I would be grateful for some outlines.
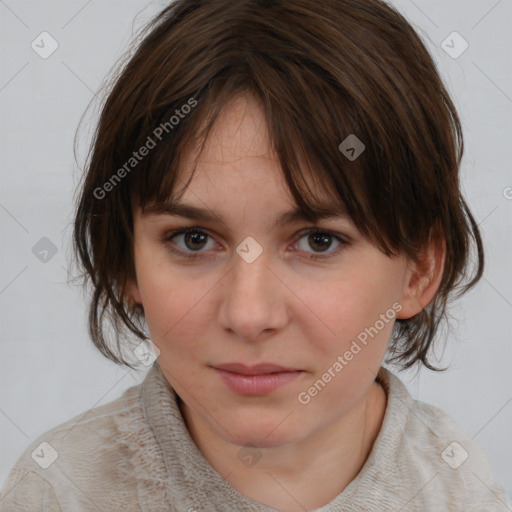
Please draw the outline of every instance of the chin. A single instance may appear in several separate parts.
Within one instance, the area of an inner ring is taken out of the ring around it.
[[[269,437],[267,432],[265,433],[261,432],[240,432],[231,437],[230,441],[239,446],[251,446],[264,449],[269,448],[277,448],[296,441],[298,440],[293,437],[288,435],[273,436]]]
[[[251,445],[262,448],[273,448],[285,445],[289,443],[298,441],[302,437],[293,424],[285,419],[288,413],[279,415],[279,417],[272,415],[261,416],[248,415],[239,422],[234,419],[228,422],[230,426],[229,431],[230,436],[229,441],[242,446]]]

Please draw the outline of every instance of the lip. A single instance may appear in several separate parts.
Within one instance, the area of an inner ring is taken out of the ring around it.
[[[242,363],[226,363],[228,364],[215,365],[214,368],[237,374],[252,376],[274,373],[294,372],[299,370],[295,368],[285,367],[269,363],[263,363],[255,365],[246,365]]]
[[[258,395],[266,395],[289,383],[299,377],[304,371],[269,363],[264,363],[250,366],[240,363],[230,363],[228,364],[216,365],[212,367],[217,373],[223,382],[232,390],[240,394],[257,396]]]

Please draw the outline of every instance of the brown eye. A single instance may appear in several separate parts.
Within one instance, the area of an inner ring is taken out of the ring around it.
[[[185,244],[188,249],[196,251],[202,249],[205,245],[206,240],[207,242],[208,235],[202,232],[198,231],[192,231],[183,234],[184,238],[183,239]]]
[[[338,253],[348,242],[344,240],[339,236],[331,232],[315,229],[310,229],[302,234],[301,238],[299,240],[295,245],[299,251],[309,253],[309,259],[326,259]],[[335,248],[329,251],[333,247]]]
[[[205,253],[210,249],[215,248],[216,245],[212,238],[204,231],[196,228],[183,228],[169,233],[164,237],[163,241],[173,253],[177,254],[186,258],[191,258],[205,256]],[[211,247],[207,247],[209,240],[211,243]]]
[[[308,242],[311,247],[316,250],[322,252],[326,250],[331,246],[332,242],[332,236],[322,233],[313,233],[308,236]]]

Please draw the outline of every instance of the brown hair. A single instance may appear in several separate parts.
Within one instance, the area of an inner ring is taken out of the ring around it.
[[[457,289],[460,295],[481,279],[484,257],[479,230],[460,192],[458,171],[463,151],[462,131],[456,110],[421,39],[399,12],[381,0],[177,0],[164,9],[145,29],[140,43],[113,80],[95,132],[77,205],[73,238],[75,257],[82,264],[84,283],[90,280],[93,290],[89,313],[89,332],[95,345],[112,361],[132,367],[122,356],[121,332],[126,328],[142,340],[146,338],[143,309],[126,301],[126,283],[135,277],[133,253],[133,200],[153,207],[174,196],[180,158],[191,141],[205,141],[220,111],[236,94],[251,93],[263,107],[271,140],[287,183],[300,209],[313,221],[322,208],[309,189],[304,178],[307,169],[337,203],[342,205],[361,233],[388,256],[402,252],[415,259],[433,234],[446,240],[446,259],[441,284],[433,300],[419,315],[396,322],[388,354],[405,368],[419,362],[434,370],[427,357],[441,320],[446,317],[447,298]],[[352,133],[365,144],[365,151],[355,160],[348,159],[337,146]],[[471,280],[468,269],[472,241],[476,247],[477,261]],[[105,319],[114,327],[116,346],[111,345],[104,333]],[[145,145],[145,156],[133,154]]]

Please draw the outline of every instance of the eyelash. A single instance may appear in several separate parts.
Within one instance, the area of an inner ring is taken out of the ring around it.
[[[188,260],[193,260],[200,257],[204,257],[202,252],[188,253],[174,248],[169,242],[175,237],[181,234],[194,233],[200,233],[212,238],[206,230],[196,227],[191,227],[187,228],[182,228],[169,232],[164,236],[163,241],[171,252],[176,254]],[[335,250],[325,255],[319,253],[317,254],[311,254],[307,259],[318,261],[330,258],[339,253],[348,242],[336,234],[330,231],[317,228],[311,228],[301,232],[298,240],[302,239],[305,236],[312,234],[325,234],[337,240],[340,244]]]

